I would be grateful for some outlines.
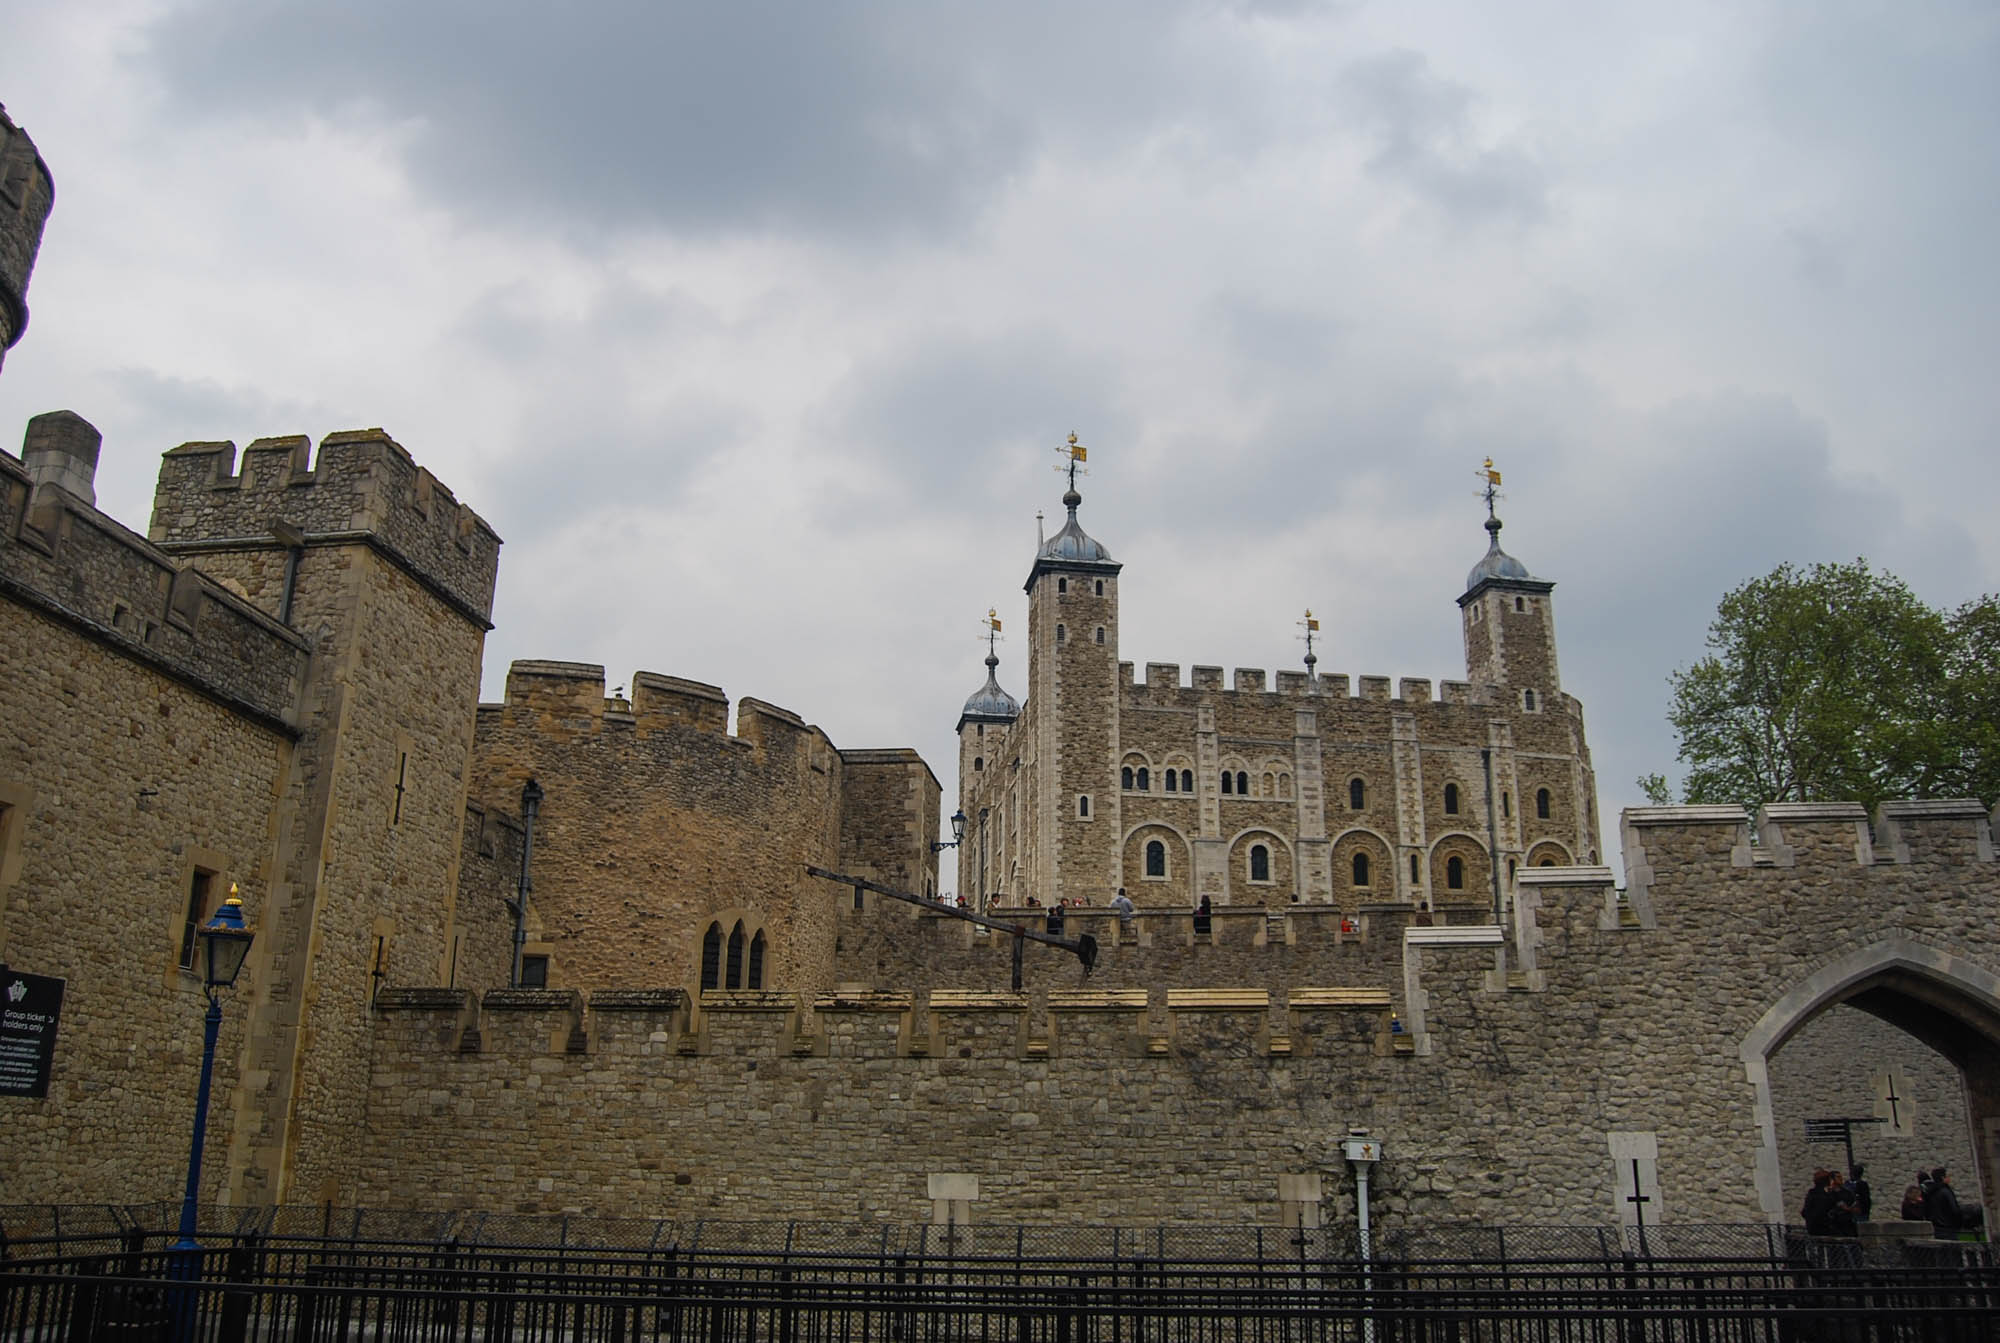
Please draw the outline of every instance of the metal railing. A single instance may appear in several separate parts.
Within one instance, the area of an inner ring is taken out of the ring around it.
[[[644,1338],[723,1343],[1331,1343],[1335,1340],[1605,1340],[2000,1339],[2000,1279],[1987,1246],[1938,1242],[1935,1261],[1872,1262],[1857,1242],[1827,1242],[1765,1227],[1649,1228],[1643,1239],[1608,1228],[1452,1228],[1388,1236],[1378,1259],[1362,1265],[1339,1229],[943,1227],[858,1224],[613,1221],[311,1209],[209,1210],[197,1264],[168,1250],[170,1217],[47,1215],[42,1246],[19,1234],[36,1220],[6,1209],[9,1258],[0,1264],[0,1340],[194,1339],[207,1343],[448,1343],[635,1343]]]

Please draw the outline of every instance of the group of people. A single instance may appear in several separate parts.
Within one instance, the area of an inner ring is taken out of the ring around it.
[[[1965,1207],[1959,1201],[1946,1168],[1939,1166],[1927,1172],[1921,1169],[1916,1172],[1916,1181],[1906,1188],[1901,1209],[1903,1220],[1930,1221],[1938,1235],[1952,1235],[1962,1230],[1978,1228],[1983,1225],[1984,1209],[1977,1206]]]
[[[1858,1235],[1858,1224],[1871,1218],[1872,1196],[1861,1165],[1856,1164],[1849,1175],[1830,1169],[1816,1169],[1801,1212],[1808,1235],[1849,1238]],[[1977,1228],[1983,1224],[1983,1209],[1960,1204],[1946,1168],[1939,1166],[1929,1171],[1917,1170],[1915,1182],[1906,1188],[1899,1213],[1903,1221],[1929,1221],[1938,1236],[1953,1236],[1962,1230]]]

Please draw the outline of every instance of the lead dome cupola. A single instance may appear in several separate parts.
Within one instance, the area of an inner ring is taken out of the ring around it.
[[[961,717],[961,728],[967,720],[992,721],[1012,721],[1019,716],[1019,703],[997,683],[998,656],[990,651],[985,660],[988,675],[985,684],[966,700]]]
[[[1076,515],[1082,496],[1072,486],[1061,499],[1067,510],[1067,519],[1064,525],[1056,534],[1045,541],[1038,553],[1039,559],[1093,563],[1111,562],[1112,558],[1106,548],[1082,529]]]
[[[1486,554],[1469,572],[1466,584],[1468,593],[1488,581],[1535,581],[1524,564],[1501,549],[1498,538],[1503,523],[1495,516],[1489,516],[1484,525],[1489,534],[1489,548]]]

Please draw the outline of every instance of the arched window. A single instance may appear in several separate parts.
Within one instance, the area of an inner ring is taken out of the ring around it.
[[[1167,769],[1163,774],[1166,792],[1178,792],[1178,772],[1172,769]]]
[[[1104,595],[1104,582],[1101,578],[1094,582],[1094,595],[1101,597]]]
[[[1443,810],[1446,815],[1456,815],[1459,811],[1459,789],[1455,783],[1447,783],[1444,788],[1443,797]]]
[[[1150,770],[1146,767],[1140,767],[1137,771],[1137,787],[1139,791],[1150,791]]]
[[[1252,846],[1249,852],[1249,872],[1251,882],[1270,882],[1270,852],[1266,846],[1259,844]]]
[[[1551,815],[1551,795],[1549,789],[1543,788],[1536,792],[1536,814],[1539,819],[1549,819]]]
[[[1195,791],[1191,770],[1183,769],[1181,775],[1182,792],[1191,793]]]
[[[711,923],[703,939],[701,970],[701,987],[705,990],[721,988],[721,975],[722,934],[719,923]]]
[[[1246,797],[1249,793],[1249,785],[1247,771],[1238,771],[1235,776],[1237,794]]]
[[[1233,781],[1234,777],[1230,771],[1224,770],[1221,774],[1221,792],[1226,795],[1233,794]]]
[[[1066,642],[1066,629],[1065,625],[1059,623],[1056,627],[1055,641],[1057,645],[1064,645]]]
[[[1538,864],[1539,867],[1554,867],[1558,865],[1555,858],[1545,856]]]
[[[1525,612],[1526,606],[1524,597],[1517,596],[1515,599],[1515,610],[1518,612]]]
[[[744,928],[740,920],[734,927],[728,940],[725,982],[725,987],[732,990],[741,988],[745,942]]]
[[[1121,787],[1128,791],[1134,789],[1135,777],[1132,767],[1126,766],[1121,769]]]
[[[1276,783],[1275,776],[1270,772],[1265,772],[1262,777],[1261,782],[1262,791],[1261,795],[1268,798],[1276,796]]]
[[[1090,799],[1088,795],[1078,795],[1078,817],[1086,819],[1090,816]]]
[[[1503,817],[1511,817],[1511,795],[1503,790],[1501,797],[1501,809]]]
[[[1365,805],[1365,784],[1363,779],[1357,777],[1350,780],[1348,787],[1349,805],[1352,810],[1362,810]]]
[[[1418,885],[1421,881],[1418,855],[1412,853],[1409,858],[1410,872],[1410,880],[1412,885]]]
[[[1067,581],[1066,577],[1059,577],[1058,580],[1057,590],[1059,594],[1067,594]]]
[[[761,928],[751,940],[746,987],[755,990],[764,988],[764,969],[766,953],[766,940]]]
[[[1529,711],[1535,711],[1536,705],[1535,692],[1531,689],[1523,691],[1523,704],[1525,709]]]
[[[1287,773],[1280,773],[1278,778],[1279,798],[1288,800],[1292,795],[1291,776]]]
[[[1454,855],[1448,858],[1446,866],[1446,883],[1449,890],[1460,890],[1464,888],[1464,861],[1458,856]]]
[[[1353,856],[1352,865],[1352,882],[1355,887],[1367,887],[1370,883],[1370,866],[1368,854],[1358,852]]]
[[[1095,630],[1095,643],[1099,645],[1105,644],[1106,640],[1104,627],[1098,626]]]
[[[1159,840],[1150,840],[1145,847],[1145,873],[1146,877],[1163,878],[1167,875],[1166,862],[1166,851],[1164,843]]]
[[[983,772],[983,757],[975,757],[973,764],[974,772]]]

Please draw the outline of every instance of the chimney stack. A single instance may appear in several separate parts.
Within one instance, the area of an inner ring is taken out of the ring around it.
[[[22,453],[23,461],[37,487],[55,485],[95,506],[94,479],[102,437],[95,427],[72,411],[64,410],[35,415],[27,424]]]

